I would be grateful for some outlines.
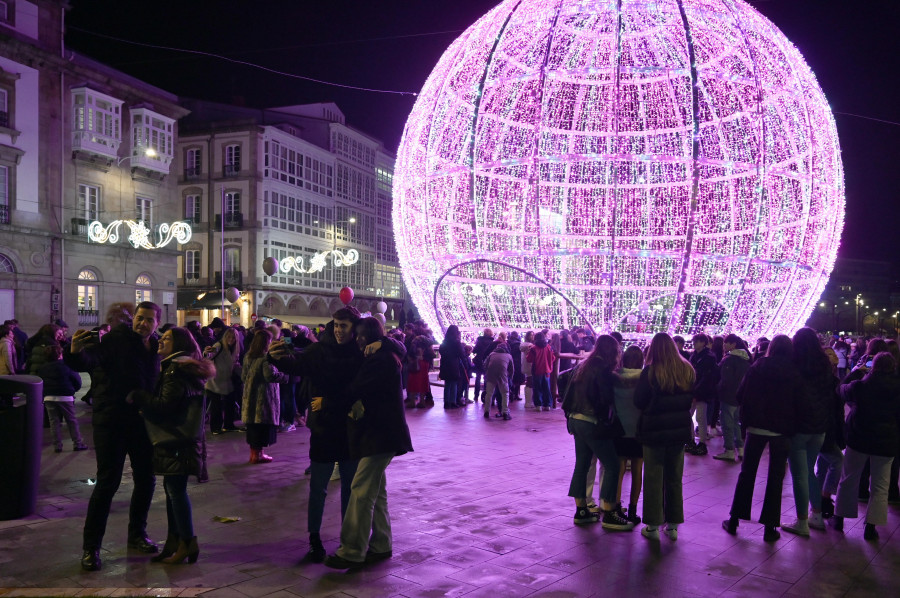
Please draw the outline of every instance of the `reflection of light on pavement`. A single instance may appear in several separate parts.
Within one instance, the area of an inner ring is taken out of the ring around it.
[[[86,479],[81,481],[87,485],[92,486],[96,484],[96,480],[94,479],[88,478]]]

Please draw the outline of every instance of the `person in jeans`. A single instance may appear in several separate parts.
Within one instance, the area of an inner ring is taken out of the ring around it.
[[[139,406],[144,419],[173,436],[172,443],[158,444],[153,447],[153,470],[164,479],[168,528],[167,539],[162,551],[150,560],[167,564],[181,564],[185,559],[194,564],[199,556],[199,548],[193,525],[191,502],[187,490],[189,475],[201,476],[203,427],[201,420],[195,434],[180,428],[186,421],[186,415],[193,405],[201,413],[205,412],[204,382],[216,373],[215,365],[208,359],[201,359],[201,352],[192,335],[186,328],[172,327],[159,338],[159,349],[161,376],[154,391],[136,390],[129,394],[126,400]]]
[[[215,375],[208,380],[205,387],[208,404],[210,430],[213,435],[218,435],[225,431],[235,431],[235,403],[231,396],[234,389],[234,369],[240,370],[241,365],[239,359],[243,351],[241,335],[231,327],[225,329],[219,341],[213,345],[205,348],[204,353],[205,357],[212,360],[216,369]]]
[[[484,372],[484,361],[491,351],[491,346],[494,342],[494,334],[491,328],[485,328],[482,335],[477,338],[472,351],[472,356],[475,374],[474,400],[477,402],[480,395],[483,401],[484,397],[481,385]]]
[[[679,525],[684,522],[683,503],[683,476],[685,445],[692,437],[691,407],[696,375],[692,366],[680,354],[672,338],[667,333],[658,333],[652,338],[647,357],[647,364],[640,377],[634,395],[634,404],[641,412],[638,436],[643,447],[644,463],[644,487],[643,520],[646,525],[641,531],[643,536],[652,540],[659,540],[659,529],[664,526],[667,537],[676,541]]]
[[[834,520],[834,529],[843,531],[844,518],[855,518],[858,514],[858,502],[857,497],[860,477],[866,463],[870,463],[870,493],[867,508],[864,536],[865,540],[877,540],[879,536],[875,526],[887,524],[887,511],[888,489],[891,465],[900,444],[900,378],[895,373],[896,364],[888,352],[881,352],[874,356],[871,367],[862,379],[841,386],[840,394],[851,410],[847,418],[847,446],[844,457],[842,475],[838,486]]]
[[[746,373],[750,367],[750,356],[742,340],[736,334],[729,334],[724,339],[725,356],[719,366],[719,381],[717,385],[717,392],[720,403],[721,413],[722,432],[724,441],[724,452],[714,455],[714,459],[732,461],[743,456],[744,444],[743,436],[739,423],[739,407],[736,396],[739,387]]]
[[[552,400],[550,382],[550,376],[553,371],[556,357],[548,342],[545,334],[541,332],[534,335],[534,345],[527,354],[526,359],[532,365],[533,399],[536,410],[550,411]]]
[[[619,343],[611,336],[601,335],[590,354],[572,373],[566,386],[563,407],[566,413],[568,432],[574,437],[575,449],[575,463],[568,494],[575,500],[576,510],[573,523],[580,525],[598,522],[598,514],[588,509],[587,476],[592,456],[596,455],[603,467],[604,474],[600,492],[603,529],[627,531],[633,529],[634,523],[627,520],[616,502],[616,495],[619,472],[619,462],[610,425],[616,417],[614,392],[615,372],[619,362]]]
[[[401,384],[401,358],[386,341],[383,326],[376,318],[362,318],[356,327],[356,345],[367,354],[361,368],[344,394],[344,403],[354,401],[350,406],[349,449],[351,458],[358,459],[359,463],[352,481],[350,501],[341,528],[341,543],[335,554],[325,558],[325,565],[332,568],[345,569],[390,558],[392,554],[392,532],[386,492],[386,470],[394,457],[413,451],[409,430],[405,417]]]
[[[45,408],[47,412],[54,440],[55,452],[62,452],[63,447],[61,429],[61,420],[66,422],[74,451],[82,451],[88,448],[83,441],[75,413],[74,406],[74,394],[80,389],[82,384],[81,377],[62,361],[63,349],[59,344],[53,344],[42,348],[47,353],[46,362],[38,368],[37,375],[43,379],[43,399]]]
[[[796,429],[796,414],[804,390],[802,380],[793,359],[792,340],[784,335],[776,335],[768,345],[765,357],[758,358],[748,371],[738,391],[737,398],[741,408],[741,421],[748,429],[745,454],[735,490],[729,519],[723,521],[723,529],[735,536],[740,519],[749,521],[756,477],[763,451],[768,444],[769,452],[768,474],[760,522],[764,525],[764,542],[775,542],[781,537],[776,528],[780,525],[783,481],[792,438]]]
[[[718,372],[718,363],[710,347],[710,338],[701,332],[692,338],[693,350],[689,361],[696,373],[693,408],[696,414],[698,433],[698,439],[696,443],[691,439],[687,446],[686,451],[689,455],[704,456],[708,454],[707,444],[709,435],[707,424],[712,419],[708,412],[714,407]]]
[[[789,460],[797,517],[797,521],[781,526],[784,531],[808,537],[810,528],[825,530],[821,509],[821,490],[814,467],[824,441],[839,381],[832,372],[833,367],[822,346],[816,333],[812,328],[805,327],[798,330],[793,337],[794,361],[803,380],[804,390],[798,412],[795,433],[791,439],[791,449]]]

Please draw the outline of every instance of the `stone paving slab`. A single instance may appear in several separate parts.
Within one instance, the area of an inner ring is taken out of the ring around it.
[[[0,596],[157,596],[242,598],[381,597],[534,597],[651,596],[655,598],[706,596],[838,596],[850,598],[900,596],[900,509],[892,507],[878,543],[864,541],[862,519],[846,521],[844,534],[812,531],[810,539],[784,534],[777,544],[765,544],[759,524],[742,523],[736,538],[723,533],[719,525],[727,515],[740,465],[687,455],[684,480],[686,523],[679,528],[679,540],[651,543],[635,532],[607,532],[598,525],[582,527],[572,525],[573,503],[566,495],[574,461],[573,444],[560,411],[536,412],[515,401],[512,421],[484,420],[480,404],[445,412],[436,386],[436,408],[406,411],[416,452],[396,458],[388,470],[388,493],[395,540],[393,558],[359,571],[339,572],[301,561],[308,547],[306,530],[308,429],[282,434],[269,452],[276,460],[267,465],[249,465],[244,434],[232,433],[209,437],[210,483],[189,485],[201,555],[195,565],[168,566],[149,563],[148,556],[126,550],[127,507],[132,485],[128,466],[111,515],[103,552],[104,570],[90,573],[79,570],[81,530],[95,470],[94,451],[53,453],[46,429],[37,513],[19,520],[0,522]],[[329,553],[337,547],[339,535],[339,482],[330,482],[322,536]],[[166,534],[164,493],[159,479],[149,522],[150,535],[160,542]],[[783,489],[784,520],[794,518],[789,474]],[[766,468],[760,466],[753,513],[759,515]],[[76,402],[83,433],[90,439],[89,409]],[[721,437],[710,441],[710,456],[721,450]],[[216,522],[215,516],[238,516],[235,523]],[[623,491],[630,489],[628,473]]]

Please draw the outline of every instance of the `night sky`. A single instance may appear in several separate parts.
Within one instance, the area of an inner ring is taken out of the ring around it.
[[[213,53],[297,75],[365,88],[417,92],[448,45],[473,22],[499,2],[495,0],[314,0],[180,0],[159,0],[151,4],[101,0],[70,0],[66,39],[67,46],[180,96],[259,107],[335,101],[347,116],[347,123],[384,141],[389,150],[396,151],[414,96],[351,90],[300,80],[209,57],[127,43],[113,39]],[[834,111],[843,154],[847,192],[847,217],[839,257],[896,261],[900,198],[900,123],[900,5],[897,0],[758,0],[750,3],[777,25],[806,57]]]

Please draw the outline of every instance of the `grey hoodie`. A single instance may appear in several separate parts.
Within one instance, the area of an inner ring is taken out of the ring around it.
[[[750,355],[743,349],[734,349],[725,356],[719,366],[720,374],[719,381],[717,385],[718,396],[721,403],[732,406],[737,406],[738,404],[736,397],[737,390],[747,371],[750,367]]]

